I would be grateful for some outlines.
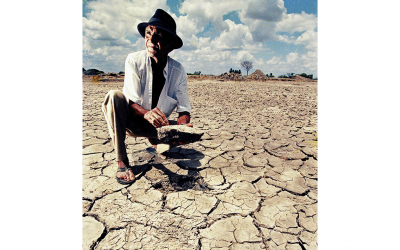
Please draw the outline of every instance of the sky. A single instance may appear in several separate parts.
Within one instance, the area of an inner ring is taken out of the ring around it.
[[[145,49],[144,40],[137,31],[137,25],[142,22],[148,22],[158,8],[165,10],[173,17],[177,24],[177,33],[183,41],[183,47],[168,54],[183,65],[187,73],[193,73],[200,70],[202,74],[219,75],[232,69],[241,70],[244,75],[248,72],[239,65],[243,61],[250,61],[254,64],[249,74],[258,69],[265,74],[272,74],[277,77],[289,73],[302,74],[300,73],[313,74],[314,79],[318,77],[318,50],[317,0],[243,0],[239,1],[213,0],[154,0],[150,1],[134,0],[106,0],[88,1],[84,0],[82,8],[82,27],[83,31],[82,56],[83,68],[88,69],[94,68],[106,72],[117,72],[124,71],[124,64],[127,54]]]

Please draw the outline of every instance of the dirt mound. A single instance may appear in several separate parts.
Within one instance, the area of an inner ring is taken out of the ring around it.
[[[257,69],[257,70],[245,78],[248,80],[268,80],[268,78],[261,70]]]
[[[222,81],[226,80],[239,81],[245,80],[244,79],[241,74],[232,72],[233,73],[224,73],[218,76],[217,79],[220,80],[224,80]]]
[[[309,78],[304,77],[299,75],[296,75],[290,79],[294,79],[294,81],[305,82],[314,82],[314,80]]]

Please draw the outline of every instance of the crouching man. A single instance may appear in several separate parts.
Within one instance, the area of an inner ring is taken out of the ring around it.
[[[140,23],[137,27],[145,42],[146,50],[129,54],[125,62],[125,75],[123,92],[116,90],[109,91],[102,106],[115,150],[118,169],[116,176],[117,180],[120,184],[130,184],[134,182],[135,176],[130,168],[125,146],[125,139],[127,132],[130,136],[139,137],[147,137],[154,148],[148,148],[147,151],[162,158],[166,157],[157,153],[157,128],[168,125],[174,125],[167,119],[175,108],[179,115],[176,125],[194,126],[190,123],[190,112],[191,108],[187,88],[187,75],[182,65],[168,56],[171,51],[182,47],[183,43],[181,39],[176,33],[176,25],[174,19],[165,11],[158,9],[148,22]]]

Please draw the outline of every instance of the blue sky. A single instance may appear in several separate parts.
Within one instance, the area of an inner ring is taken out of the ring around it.
[[[107,72],[115,72],[124,71],[124,60],[129,53],[145,49],[143,40],[137,31],[136,27],[138,23],[148,21],[154,13],[157,8],[163,9],[172,15],[177,24],[177,31],[184,43],[183,47],[170,53],[171,57],[181,62],[187,72],[200,71],[204,74],[218,75],[227,71],[231,68],[244,70],[240,65],[241,61],[248,60],[254,62],[249,74],[258,69],[267,74],[272,73],[276,76],[288,73],[306,73],[318,78],[317,57],[317,45],[318,29],[317,23],[318,9],[316,0],[249,0],[235,1],[213,0],[154,0],[145,2],[137,0],[99,0],[95,1],[83,1],[83,67],[87,69],[94,68]]]

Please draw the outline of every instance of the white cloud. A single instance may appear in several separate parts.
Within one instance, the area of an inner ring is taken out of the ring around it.
[[[176,17],[173,13],[172,15],[176,22],[177,28],[177,33],[182,39],[185,38],[189,38],[194,34],[196,34],[202,31],[204,27],[204,26],[201,25],[193,19],[188,18],[188,16],[180,16],[179,18],[175,18]]]
[[[300,36],[297,39],[297,40],[293,43],[297,45],[301,44],[306,46],[304,47],[309,50],[317,50],[317,39],[318,37],[317,32],[316,32],[312,30],[309,30],[305,32]]]
[[[286,11],[283,0],[251,0],[253,1],[249,1],[247,7],[243,10],[243,14],[245,18],[253,19],[262,20],[270,22],[276,22],[282,20],[282,16]]]
[[[317,17],[313,14],[308,14],[303,11],[302,10],[301,14],[294,13],[288,14],[285,13],[283,16],[283,20],[277,23],[277,31],[280,32],[301,32],[309,30],[314,30],[317,26]]]
[[[266,64],[271,65],[281,64],[281,57],[277,56],[273,56],[270,60],[266,62]]]
[[[238,50],[242,48],[244,44],[244,42],[249,36],[251,37],[250,31],[249,31],[248,27],[243,25],[244,24],[236,24],[232,21],[228,19],[224,21],[229,25],[229,30],[224,30],[220,36],[216,39],[213,42],[213,44],[217,50]]]
[[[262,20],[246,18],[241,14],[238,15],[242,18],[241,19],[245,25],[249,27],[253,41],[254,42],[264,42],[270,40],[275,40],[276,38],[275,30],[276,28],[276,23]]]
[[[296,63],[299,57],[299,54],[294,52],[289,53],[286,57],[286,61],[288,64],[292,64]]]
[[[302,64],[304,71],[309,72],[316,72],[318,64],[317,63],[317,52],[313,51],[308,51],[307,53],[302,55],[301,58]]]
[[[251,33],[251,37],[254,42],[264,42],[270,40],[277,40],[276,31],[276,23],[282,20],[283,16],[286,12],[283,0],[253,0],[248,2],[247,6],[239,12],[239,16],[241,20],[245,25],[249,27]]]
[[[182,3],[181,9],[180,7],[179,11],[182,15],[187,14],[188,18],[195,20],[196,24],[200,27],[204,27],[211,22],[214,26],[214,28],[217,32],[221,32],[229,27],[226,22],[223,21],[223,15],[227,14],[230,12],[242,9],[246,6],[246,1],[237,1],[233,2],[229,1],[213,0],[187,0]]]
[[[247,61],[254,61],[254,56],[250,53],[246,51],[239,51],[237,54],[236,59],[238,62]]]
[[[294,43],[297,38],[295,36],[281,35],[277,35],[277,40],[282,42],[289,43]]]

